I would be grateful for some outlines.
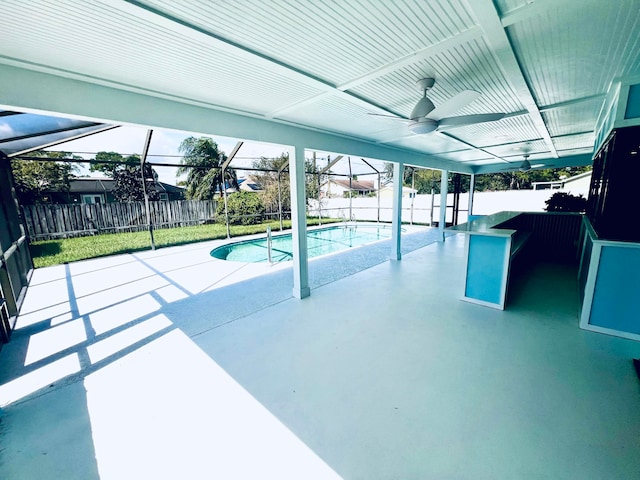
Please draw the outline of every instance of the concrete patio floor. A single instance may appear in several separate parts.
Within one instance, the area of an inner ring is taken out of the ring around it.
[[[5,404],[0,423],[0,477],[10,479],[258,478],[263,479],[511,479],[515,478],[602,479],[640,478],[640,385],[630,359],[640,357],[640,343],[579,330],[576,269],[543,264],[514,284],[508,310],[499,311],[460,301],[464,260],[464,236],[416,248],[432,240],[433,231],[402,236],[408,251],[400,262],[382,261],[388,242],[311,261],[312,296],[301,301],[291,298],[291,269],[218,261],[207,256],[213,242],[106,258],[35,270],[12,341],[0,353],[0,404]],[[371,267],[357,272],[356,264]]]

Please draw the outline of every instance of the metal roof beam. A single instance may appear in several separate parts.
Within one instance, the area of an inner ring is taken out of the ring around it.
[[[277,120],[270,120],[258,115],[241,114],[223,109],[190,104],[185,102],[122,89],[7,65],[0,64],[0,88],[4,109],[30,109],[38,112],[64,114],[106,123],[131,124],[154,128],[164,128],[237,138],[247,141],[265,142],[282,145],[290,145],[316,151],[326,151],[393,162],[409,163],[434,168],[470,173],[470,168],[442,158],[411,149],[383,145],[361,138]],[[48,90],[58,92],[55,96],[36,96],[31,93],[42,90],[45,85]],[[81,98],[76,94],[80,89],[85,95]],[[85,102],[82,98],[91,98],[92,102]]]
[[[469,9],[473,12],[484,32],[488,44],[495,53],[497,59],[502,66],[507,80],[511,85],[528,112],[532,121],[554,158],[559,157],[543,118],[523,73],[510,41],[501,22],[500,18],[492,0],[474,0],[468,2]]]
[[[119,125],[105,125],[104,128],[101,128],[69,137],[63,139],[50,142],[13,153],[7,156],[11,158],[28,153],[64,143],[82,138],[92,135],[110,130],[119,127]],[[81,128],[87,128],[86,126]]]
[[[339,155],[325,167],[319,172],[319,175],[325,174],[330,168],[334,166],[337,162],[343,158],[343,155]]]
[[[225,162],[222,163],[221,169],[224,171],[235,157],[237,153],[242,146],[244,142],[240,141],[241,142],[237,142],[232,151]]]
[[[55,129],[40,132],[36,132],[24,135],[17,136],[0,139],[0,144],[9,143],[22,140],[40,137],[47,135],[52,135],[57,133],[61,133],[74,130],[101,125],[98,123],[89,123],[79,126],[77,125]]]

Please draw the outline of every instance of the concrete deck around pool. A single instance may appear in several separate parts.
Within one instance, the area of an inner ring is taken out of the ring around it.
[[[310,261],[312,296],[301,301],[291,298],[291,266],[269,267],[218,261],[208,257],[211,243],[112,257],[35,270],[13,340],[0,352],[0,403],[5,404],[0,424],[0,477],[11,479],[59,478],[72,479],[206,478],[485,479],[542,478],[567,479],[640,478],[640,385],[630,359],[640,356],[640,343],[579,330],[576,269],[542,264],[514,287],[508,310],[499,311],[460,301],[464,261],[464,237],[458,236],[420,248],[434,231],[402,236],[407,252],[401,262],[384,261],[385,243]],[[371,269],[351,272],[349,258],[371,262]]]

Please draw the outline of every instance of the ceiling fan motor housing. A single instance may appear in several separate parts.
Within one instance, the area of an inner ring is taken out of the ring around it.
[[[408,127],[411,132],[415,134],[423,134],[430,133],[436,130],[438,126],[438,122],[431,119],[422,117],[415,120],[410,123]]]

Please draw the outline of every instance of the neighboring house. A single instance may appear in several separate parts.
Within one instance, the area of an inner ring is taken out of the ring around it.
[[[262,186],[254,177],[250,176],[246,178],[237,179],[240,187],[240,191],[258,192],[263,190]]]
[[[258,192],[263,190],[263,187],[257,182],[255,178],[250,176],[246,178],[238,178],[237,181],[239,186],[239,190],[235,188],[231,185],[229,181],[225,181],[225,189],[227,194],[231,194],[240,191]],[[221,192],[220,188],[216,188],[215,192],[215,196],[222,196],[223,192]]]
[[[364,196],[376,192],[374,181],[360,180],[352,180],[350,183],[349,179],[338,179],[332,178],[321,186],[322,195],[326,198],[331,197],[344,197],[350,190],[353,196]]]
[[[389,184],[384,186],[380,191],[380,198],[387,199],[393,199],[393,184]],[[414,197],[417,193],[417,189],[413,189],[409,187],[403,186],[402,189],[402,198],[409,198]]]
[[[115,186],[115,181],[110,178],[87,178],[74,178],[70,180],[70,187],[68,192],[49,192],[53,203],[83,203],[87,204],[108,203],[117,201],[113,194],[113,190]],[[156,188],[159,192],[160,200],[184,200],[184,189],[180,187],[175,186],[161,182],[156,182]]]

